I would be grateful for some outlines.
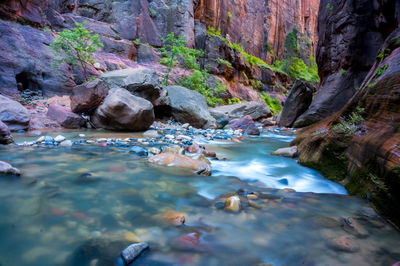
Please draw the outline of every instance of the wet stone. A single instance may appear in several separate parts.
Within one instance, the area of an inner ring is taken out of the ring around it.
[[[132,148],[131,146],[130,153],[133,154],[134,154],[141,157],[147,157],[148,155],[148,150],[145,148],[138,146],[133,146]]]
[[[149,245],[147,243],[143,242],[144,243],[137,243],[129,245],[127,248],[122,251],[121,256],[125,263],[127,265],[131,264],[136,259],[147,249],[149,248]]]

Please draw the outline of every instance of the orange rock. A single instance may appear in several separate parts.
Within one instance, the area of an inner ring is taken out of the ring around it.
[[[184,168],[192,170],[196,173],[202,175],[211,176],[211,170],[210,163],[203,160],[197,160],[184,155],[169,153],[162,153],[149,158],[149,162],[164,166],[168,166]]]
[[[177,212],[172,210],[167,210],[169,211],[164,212],[161,216],[164,221],[173,225],[178,226],[184,224],[185,220],[185,218],[183,214]]]

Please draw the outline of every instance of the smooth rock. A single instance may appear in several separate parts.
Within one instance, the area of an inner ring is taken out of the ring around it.
[[[148,130],[144,132],[143,135],[144,137],[149,138],[157,138],[159,135],[157,130]]]
[[[45,140],[45,136],[41,136],[35,141],[38,143],[44,142]]]
[[[241,130],[250,135],[259,135],[260,133],[260,131],[253,120],[250,115],[247,115],[234,121],[230,124],[227,126],[230,128],[236,130],[240,129]]]
[[[161,218],[166,222],[173,225],[178,226],[184,224],[185,220],[185,219],[184,215],[173,210],[169,210],[161,214]]]
[[[61,142],[65,140],[67,138],[63,137],[65,136],[59,135],[55,137],[54,140],[54,141],[59,142]]]
[[[147,149],[140,146],[132,146],[130,150],[130,153],[137,155],[141,157],[147,157],[148,155],[148,151]]]
[[[124,89],[111,89],[103,104],[99,106],[92,118],[92,122],[96,125],[95,126],[113,130],[134,131],[140,131],[147,130],[153,122],[155,118],[152,104],[148,101],[142,98],[133,95],[128,91]]]
[[[279,113],[279,118],[277,122],[279,126],[284,127],[292,127],[297,118],[301,115],[307,110],[311,103],[313,98],[313,94],[314,88],[308,83],[302,80],[296,80],[291,89],[280,114]]]
[[[196,160],[184,155],[169,153],[161,153],[150,158],[149,161],[156,164],[164,166],[173,167],[177,167],[184,168],[192,170],[196,173],[202,175],[210,176],[211,174],[211,169],[210,165],[203,161]]]
[[[225,205],[225,210],[234,212],[238,212],[240,209],[240,198],[237,196],[232,196],[227,199],[226,198]]]
[[[167,86],[166,88],[168,95],[164,103],[170,110],[172,115],[176,121],[183,123],[188,123],[194,127],[201,128],[211,128],[216,127],[216,121],[211,115],[209,111],[205,97],[196,91],[187,89],[183,87],[177,86]]]
[[[4,124],[0,119],[0,144],[8,144],[13,142],[13,138],[12,137],[9,129],[6,124]]]
[[[87,82],[77,86],[74,88],[70,97],[71,99],[71,110],[76,113],[79,114],[83,113],[87,114],[91,114],[95,111],[98,106],[100,106],[103,101],[108,94],[109,89],[106,83],[99,79],[95,79],[97,80]]]
[[[292,158],[296,157],[298,155],[298,151],[297,146],[293,146],[291,147],[281,148],[271,153],[272,155],[281,156]]]
[[[359,250],[359,246],[352,237],[348,236],[340,236],[335,238],[330,241],[330,245],[335,249],[337,250],[351,253],[356,252]]]
[[[4,96],[0,94],[0,121],[7,125],[10,131],[15,131],[27,129],[29,125],[30,117],[28,110],[19,103]]]
[[[99,78],[105,82],[110,89],[122,88],[127,90],[134,95],[145,99],[152,103],[153,105],[157,105],[160,101],[160,97],[163,96],[163,90],[160,83],[160,78],[157,74],[155,70],[147,68],[129,68],[125,69],[108,72],[101,74]]]
[[[13,167],[9,164],[3,161],[0,161],[0,174],[15,175],[19,176],[21,173],[19,169]]]
[[[48,109],[47,114],[48,117],[54,120],[59,123],[62,127],[67,128],[74,129],[82,127],[86,124],[86,121],[80,116],[74,113],[65,107],[58,104],[51,104]]]
[[[73,144],[71,140],[65,140],[61,142],[60,145],[61,146],[65,147],[69,147],[73,145]]]
[[[264,102],[260,102],[250,101],[250,102],[228,105],[220,106],[210,109],[211,114],[216,120],[221,119],[229,121],[240,118],[249,114],[253,120],[257,120],[268,117],[272,116],[272,114],[268,107]]]
[[[149,245],[145,242],[141,242],[143,243],[137,243],[129,245],[127,248],[122,251],[121,256],[126,264],[128,265],[132,263],[135,259],[143,253],[143,251],[149,248]]]

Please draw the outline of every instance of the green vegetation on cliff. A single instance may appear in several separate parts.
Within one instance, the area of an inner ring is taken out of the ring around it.
[[[170,73],[175,66],[179,65],[185,69],[192,72],[188,75],[182,75],[176,84],[183,86],[192,90],[195,90],[202,94],[206,99],[208,105],[214,107],[218,105],[230,104],[238,101],[235,99],[228,99],[224,100],[223,95],[226,90],[226,85],[218,80],[216,78],[213,83],[211,76],[206,69],[202,69],[199,62],[200,58],[204,56],[204,51],[188,48],[186,41],[182,36],[175,37],[174,33],[170,33],[163,41],[164,45],[160,50],[163,57],[160,63],[166,65],[167,69],[164,77],[163,84],[168,86],[170,79]],[[221,59],[220,62],[228,64],[230,62],[224,62]]]
[[[85,29],[85,23],[76,23],[74,29],[72,30],[65,29],[61,31],[54,41],[54,42],[49,45],[56,52],[54,53],[62,58],[55,61],[56,65],[62,62],[65,62],[71,65],[77,65],[82,67],[86,79],[88,78],[87,73],[87,66],[94,63],[94,58],[93,54],[99,49],[103,47],[103,45],[99,39],[98,35],[94,34],[90,31]]]

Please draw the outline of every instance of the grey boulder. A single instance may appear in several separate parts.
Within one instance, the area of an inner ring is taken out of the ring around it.
[[[108,95],[105,99],[102,105],[100,105],[92,117],[92,121],[95,126],[112,130],[133,131],[143,131],[148,129],[154,121],[155,117],[154,114],[153,105],[145,99],[133,95],[125,89],[118,88],[116,89],[111,89]]]
[[[136,96],[141,97],[151,102],[152,104],[157,105],[159,100],[162,95],[162,89],[160,85],[160,78],[157,74],[155,70],[150,69],[146,68],[128,68],[126,69],[112,71],[104,73],[99,76],[100,79],[105,82],[110,89],[123,88],[127,90]]]
[[[216,128],[216,120],[210,113],[205,97],[198,92],[193,90],[188,89],[184,87],[178,86],[167,86],[166,88],[168,96],[167,96],[165,101],[165,105],[169,107],[171,114],[176,121],[183,123],[188,123],[193,126],[199,128]]]

